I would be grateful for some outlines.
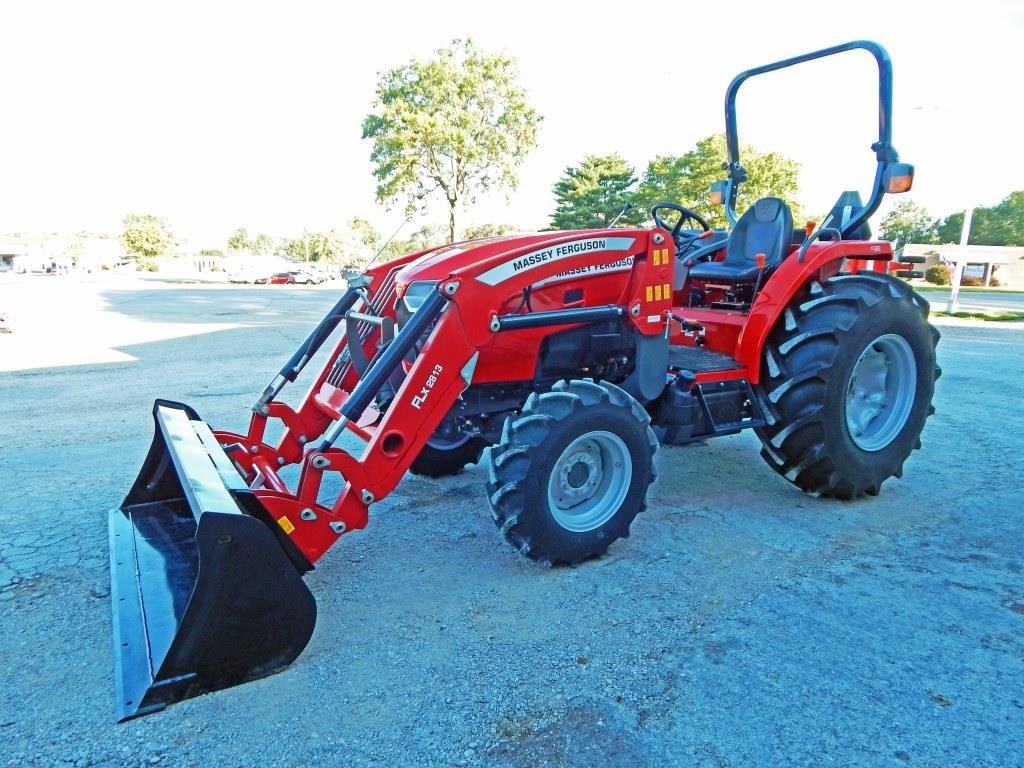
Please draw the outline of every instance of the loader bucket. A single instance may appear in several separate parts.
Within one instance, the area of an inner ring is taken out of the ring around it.
[[[302,580],[302,572],[313,568],[272,521],[217,442],[208,426],[187,405],[158,400],[154,407],[155,437],[139,476],[121,507],[110,512],[111,583],[117,710],[120,721],[157,711],[175,702],[268,675],[291,663],[305,647],[315,626],[316,603]]]

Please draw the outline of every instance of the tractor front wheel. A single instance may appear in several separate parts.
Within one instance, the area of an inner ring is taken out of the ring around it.
[[[854,275],[840,274],[822,283],[813,282],[803,297],[788,305],[765,345],[759,394],[767,424],[757,431],[763,445],[762,456],[772,468],[806,492],[844,499],[877,494],[883,482],[891,476],[901,477],[905,460],[920,443],[920,435],[928,416],[935,410],[931,404],[935,381],[941,372],[934,359],[939,332],[927,322],[929,304],[899,279],[873,272]]]
[[[645,410],[628,393],[611,383],[575,380],[556,384],[552,392],[531,395],[519,416],[507,419],[500,443],[489,450],[487,491],[494,519],[508,542],[527,558],[551,564],[573,564],[603,554],[614,540],[627,536],[633,519],[644,508],[647,488],[655,477],[653,457],[658,445]]]

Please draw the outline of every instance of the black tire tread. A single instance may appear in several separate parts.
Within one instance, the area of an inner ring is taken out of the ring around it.
[[[500,442],[488,449],[486,492],[494,521],[509,544],[524,556],[548,565],[573,564],[603,554],[615,539],[629,536],[629,522],[618,533],[603,540],[603,544],[579,559],[554,558],[539,550],[519,521],[520,515],[527,501],[522,488],[531,464],[532,453],[547,439],[553,425],[580,409],[600,403],[608,403],[628,409],[633,418],[645,429],[651,458],[649,484],[657,477],[653,457],[658,447],[658,441],[650,427],[650,416],[629,394],[614,384],[583,379],[557,382],[550,392],[531,394],[526,401],[520,415],[506,420]],[[644,499],[639,511],[647,507]]]
[[[910,302],[926,324],[930,305],[904,282],[879,273],[838,274],[822,283],[813,281],[804,296],[789,305],[764,347],[764,375],[758,390],[766,424],[756,430],[762,442],[762,458],[777,472],[805,491],[817,495],[851,499],[864,494],[877,495],[884,480],[891,476],[902,477],[904,457],[891,466],[882,467],[879,476],[854,481],[847,477],[833,459],[824,442],[824,405],[822,395],[834,360],[844,342],[844,338],[861,316],[884,302]],[[928,324],[934,349],[940,337],[938,330]],[[935,364],[934,380],[941,376],[941,369]],[[927,414],[934,413],[934,407],[929,403]],[[920,439],[915,439],[914,448],[920,448]]]

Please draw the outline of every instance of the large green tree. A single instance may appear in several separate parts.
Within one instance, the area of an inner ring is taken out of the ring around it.
[[[900,201],[881,221],[881,237],[893,243],[894,247],[898,248],[908,243],[914,243],[929,244],[938,242],[935,220],[929,215],[926,209],[916,204],[910,199]]]
[[[1009,195],[996,205],[988,207],[978,207],[974,209],[971,222],[970,243],[980,245],[1007,246],[1024,246],[1024,190],[1018,190]],[[936,229],[939,241],[946,243],[959,242],[963,223],[963,212],[958,212],[948,216],[938,223]]]
[[[124,217],[123,222],[122,242],[128,252],[150,259],[167,253],[173,244],[174,240],[168,224],[164,218],[149,214],[129,214]]]
[[[415,60],[380,75],[373,112],[364,119],[362,137],[373,141],[372,158],[379,202],[389,204],[402,199],[409,213],[422,208],[431,196],[441,194],[449,208],[448,240],[455,240],[457,213],[462,205],[473,202],[475,195],[494,188],[511,189],[517,185],[517,168],[536,143],[540,117],[528,103],[525,91],[518,85],[515,61],[508,56],[477,49],[470,40],[454,40],[450,47],[438,50],[437,57],[426,61]]]
[[[552,228],[557,230],[599,228],[606,227],[620,214],[624,205],[631,197],[631,191],[637,181],[634,169],[627,161],[617,154],[603,156],[587,155],[579,165],[567,167],[553,188],[556,199],[556,207],[550,222]],[[632,208],[619,221],[623,224],[635,224],[644,219],[646,213],[638,208]]]
[[[713,227],[725,227],[727,222],[723,206],[711,206],[709,199],[710,184],[725,178],[723,166],[728,160],[725,134],[714,134],[699,141],[694,149],[680,156],[665,155],[655,157],[649,164],[634,197],[634,203],[639,207],[647,209],[659,200],[675,202],[701,213]],[[799,163],[777,152],[763,152],[750,145],[740,144],[740,159],[748,175],[748,180],[739,186],[736,208],[740,214],[756,200],[769,196],[780,197],[790,206],[796,221],[800,221],[801,211],[796,199],[798,187]]]

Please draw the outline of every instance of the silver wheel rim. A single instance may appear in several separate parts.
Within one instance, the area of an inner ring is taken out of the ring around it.
[[[905,338],[896,334],[885,334],[875,339],[865,347],[852,370],[846,388],[845,414],[848,432],[855,445],[867,452],[879,451],[890,445],[902,430],[908,419],[915,399],[917,383],[917,368],[912,349]]]
[[[556,461],[550,473],[548,487],[548,506],[556,522],[567,530],[578,533],[588,532],[599,528],[610,520],[621,506],[628,492],[632,477],[632,465],[628,448],[619,435],[606,431],[594,431],[583,434],[568,445]]]

